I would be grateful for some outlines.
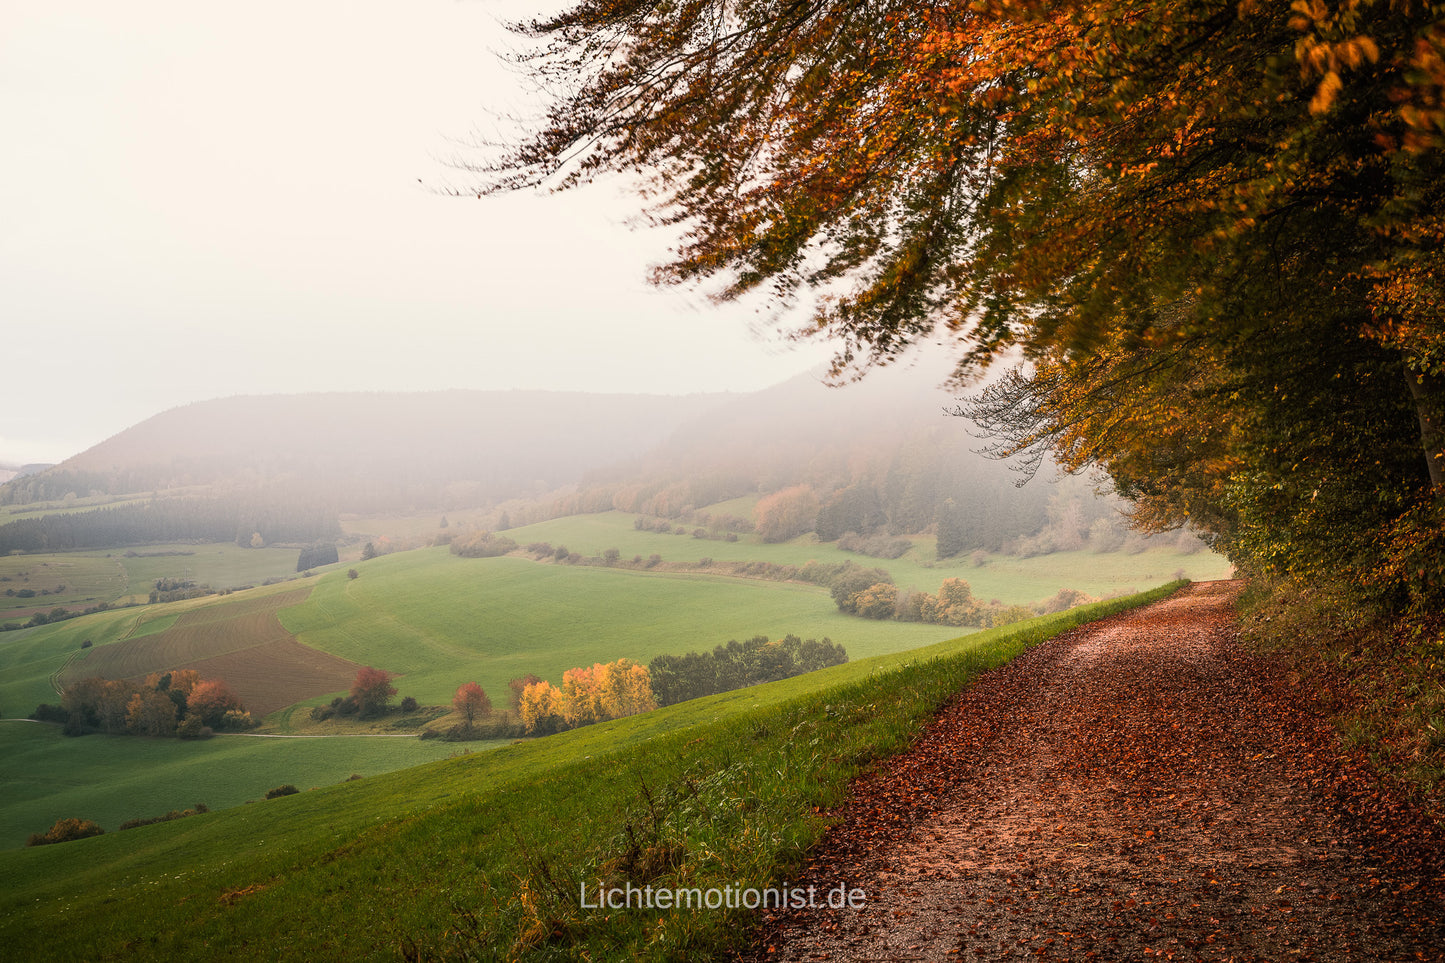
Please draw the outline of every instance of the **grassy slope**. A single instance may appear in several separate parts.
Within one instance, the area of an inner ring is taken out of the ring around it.
[[[76,610],[111,601],[126,594],[128,581],[126,570],[117,559],[91,554],[68,553],[42,556],[0,556],[0,622],[17,621],[23,624],[29,618],[12,616],[13,612],[39,610],[47,612],[56,607]],[[61,585],[66,586],[62,592],[27,599],[4,595],[6,590],[53,591]]]
[[[383,556],[359,565],[362,577],[348,581],[340,571],[322,578],[307,603],[282,611],[281,622],[305,644],[351,660],[404,674],[398,689],[424,703],[445,704],[462,681],[481,682],[495,704],[505,705],[508,680],[531,672],[559,683],[565,669],[625,657],[644,662],[662,653],[684,653],[759,634],[777,638],[790,632],[805,637],[829,637],[845,646],[853,659],[914,648],[958,634],[958,628],[862,620],[839,613],[824,588],[801,584],[545,564],[517,558],[462,559],[437,548]]]
[[[129,819],[189,808],[200,802],[215,810],[262,798],[274,786],[292,783],[304,788],[337,783],[356,773],[367,776],[445,757],[457,751],[457,746],[413,739],[346,737],[335,739],[268,739],[233,735],[192,742],[99,735],[67,739],[55,726],[9,719],[0,724],[0,781],[6,788],[0,807],[0,848],[20,847],[31,833],[48,829],[57,819],[77,816],[93,820],[109,831]]]
[[[258,585],[267,579],[294,575],[299,550],[292,548],[242,548],[230,543],[138,545],[128,557],[125,550],[103,550],[0,557],[0,579],[11,579],[0,583],[0,621],[8,621],[7,611],[41,609],[47,612],[56,606],[78,611],[102,602],[145,601],[159,578],[190,579],[219,590]],[[62,594],[24,599],[3,596],[5,589],[53,589],[61,583],[67,587]]]
[[[833,563],[847,561],[888,570],[898,585],[935,593],[944,578],[957,577],[968,581],[977,597],[1012,603],[1037,602],[1065,588],[1074,588],[1098,597],[1163,582],[1182,569],[1185,577],[1200,581],[1228,577],[1229,562],[1209,551],[1186,555],[1161,547],[1138,554],[1065,552],[1028,559],[990,554],[982,567],[965,557],[934,562],[932,538],[918,538],[916,548],[898,560],[875,559],[841,550],[808,536],[783,544],[763,544],[754,536],[745,536],[735,543],[634,530],[634,514],[612,512],[595,515],[569,516],[510,530],[505,534],[523,545],[534,541],[566,546],[570,551],[585,555],[600,555],[606,548],[617,548],[624,558],[657,554],[669,561],[693,561],[706,557],[722,560],[762,560],[783,564],[801,565],[811,559]]]
[[[1087,616],[1078,611],[901,655],[886,656],[557,736],[259,804],[63,845],[0,853],[0,940],[20,958],[154,959],[179,953],[209,959],[393,958],[404,953],[479,957],[706,958],[738,938],[748,917],[740,912],[587,913],[570,894],[609,865],[613,881],[675,886],[766,886],[784,880],[823,829],[815,808],[839,801],[850,778],[873,758],[902,748],[927,714],[976,672]],[[660,875],[645,854],[670,854]],[[1125,606],[1117,602],[1091,608],[1093,614]]]

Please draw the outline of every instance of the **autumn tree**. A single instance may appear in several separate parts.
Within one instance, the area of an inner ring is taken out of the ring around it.
[[[397,692],[390,673],[370,666],[359,669],[349,694],[357,706],[358,714],[363,718],[376,716],[385,712],[392,698]]]
[[[227,712],[234,711],[240,712],[245,710],[239,698],[227,683],[219,679],[208,679],[197,682],[191,690],[189,698],[189,711],[197,715],[203,724],[215,728],[222,727]]]
[[[526,688],[543,681],[542,677],[529,673],[523,676],[511,679],[508,683],[509,693],[509,703],[513,712],[520,712],[521,697]]]
[[[477,682],[466,682],[457,689],[452,701],[453,707],[465,720],[465,724],[469,727],[479,718],[484,718],[492,713],[492,705],[484,689]]]
[[[171,735],[175,732],[177,721],[177,705],[163,692],[152,688],[134,693],[127,704],[126,727],[129,732],[140,735],[153,736],[164,736]]]
[[[1074,464],[1105,465],[1123,492],[1141,498],[1141,525],[1197,524],[1239,561],[1294,574],[1319,570],[1321,541],[1383,584],[1379,596],[1425,604],[1445,591],[1445,321],[1440,282],[1445,260],[1445,21],[1437,4],[1142,0],[989,0],[967,4],[896,0],[656,4],[634,0],[586,0],[525,28],[540,44],[526,59],[538,76],[567,83],[533,137],[477,164],[485,191],[582,182],[606,170],[646,171],[654,218],[687,229],[658,281],[711,282],[722,300],[762,292],[781,313],[811,290],[819,307],[797,333],[835,340],[838,378],[887,361],[940,329],[957,342],[960,380],[1014,351],[1025,355],[1015,425]],[[1348,430],[1337,434],[1331,407],[1345,405]],[[1032,435],[1024,422],[1031,409],[1045,419]]]
[[[544,680],[528,685],[522,690],[519,700],[518,713],[526,732],[544,734],[557,731],[565,725],[565,709],[562,693],[548,682]]]
[[[807,485],[794,485],[765,496],[758,501],[754,511],[757,529],[765,542],[776,542],[785,541],[812,530],[819,511],[819,501],[813,489]]]

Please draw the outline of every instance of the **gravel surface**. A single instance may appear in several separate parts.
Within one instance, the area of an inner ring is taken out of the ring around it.
[[[767,915],[752,960],[1201,960],[1268,961],[1445,960],[1445,843],[1435,826],[1377,783],[1363,762],[1340,749],[1335,732],[1310,710],[1309,693],[1286,667],[1246,654],[1237,641],[1234,604],[1239,582],[1195,583],[1168,600],[1061,635],[980,680],[945,707],[913,748],[860,780],[797,886],[864,891],[863,908],[799,910]]]

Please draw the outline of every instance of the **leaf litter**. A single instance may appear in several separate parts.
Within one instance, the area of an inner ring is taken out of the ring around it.
[[[1335,730],[1311,708],[1310,694],[1283,663],[1247,653],[1239,644],[1234,606],[1241,582],[1196,583],[1167,600],[1063,634],[977,680],[943,708],[908,752],[884,762],[856,783],[797,886],[863,888],[868,898],[863,910],[807,908],[766,913],[750,960],[1097,960],[1324,961],[1445,960],[1445,837],[1432,821],[1381,784],[1364,759],[1341,748]]]

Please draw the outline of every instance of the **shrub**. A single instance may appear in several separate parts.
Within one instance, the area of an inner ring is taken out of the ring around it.
[[[57,843],[104,834],[104,830],[93,821],[76,818],[59,819],[45,834],[33,834],[27,839],[26,846],[37,846]]]
[[[58,723],[62,725],[69,721],[70,714],[67,710],[60,706],[42,703],[31,713],[30,718],[37,721]]]
[[[269,800],[300,793],[299,789],[291,784],[285,784],[269,790],[264,797]]]
[[[231,710],[226,712],[221,722],[220,728],[227,731],[243,731],[256,727],[255,723],[249,712],[235,710]]]
[[[137,818],[125,821],[119,827],[121,831],[174,820],[198,814],[209,812],[208,807],[202,803],[197,803],[193,808],[182,811],[172,810],[161,816],[144,818]]]
[[[401,712],[410,713],[417,711],[419,707],[418,701],[413,696],[407,696],[402,699],[400,705]]]
[[[201,739],[210,738],[214,733],[212,728],[204,724],[200,716],[194,713],[188,713],[176,729],[176,736],[185,739]]]

